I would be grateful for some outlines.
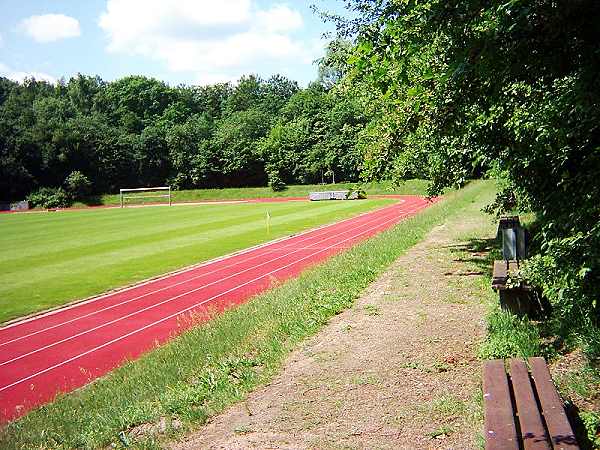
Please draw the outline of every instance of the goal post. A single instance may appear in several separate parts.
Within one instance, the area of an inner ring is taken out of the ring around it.
[[[135,199],[158,198],[168,198],[168,206],[172,205],[171,186],[162,187],[136,188],[126,188],[120,189],[120,206],[122,209],[125,205],[127,199]]]

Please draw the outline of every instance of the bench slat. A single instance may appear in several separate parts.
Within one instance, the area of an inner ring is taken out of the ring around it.
[[[518,417],[520,428],[521,437],[525,450],[550,450],[551,448],[548,442],[548,437],[542,421],[542,418],[538,409],[526,364],[523,359],[510,359],[510,372]]]
[[[531,368],[531,372],[540,403],[542,412],[550,435],[552,444],[554,449],[574,450],[579,448],[565,412],[563,405],[554,385],[546,363],[544,359],[539,357],[529,358],[529,363]]]
[[[492,288],[495,289],[504,289],[508,276],[508,271],[506,262],[502,260],[495,260],[493,265],[493,269]]]
[[[517,450],[519,449],[512,405],[510,399],[510,395],[507,375],[506,374],[503,360],[493,360],[484,362],[484,376],[483,382],[485,413],[485,430],[486,450]]]

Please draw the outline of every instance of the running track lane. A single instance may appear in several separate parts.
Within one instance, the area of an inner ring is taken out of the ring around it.
[[[208,320],[211,314],[246,301],[251,297],[269,288],[273,281],[280,281],[296,276],[306,268],[324,260],[388,228],[428,206],[430,202],[419,196],[402,196],[400,203],[333,224],[283,239],[186,269],[179,272],[1,328],[0,333],[0,424],[16,419],[35,407],[51,401],[57,393],[72,391],[177,335],[193,325]]]

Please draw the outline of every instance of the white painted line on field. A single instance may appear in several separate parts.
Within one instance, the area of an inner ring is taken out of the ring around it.
[[[0,344],[1,347],[27,338],[94,315],[129,303],[166,290],[185,284],[216,272],[236,266],[249,261],[289,247],[294,244],[289,244],[284,246],[247,258],[232,265],[219,268],[170,285],[123,301],[91,312],[57,324],[9,340]],[[387,209],[393,210],[399,205],[394,205],[389,207],[367,212],[360,215],[298,234],[269,242],[265,244],[249,248],[244,251],[230,256],[208,261],[191,269],[173,273],[141,284],[100,297],[95,298],[96,300],[116,295],[134,288],[143,286],[149,283],[161,281],[167,278],[187,272],[189,270],[195,270],[208,264],[212,264],[221,260],[241,255],[248,252],[306,235],[313,232],[322,231],[327,228],[332,226],[336,226],[348,221],[354,220],[375,212],[381,212]],[[315,236],[309,236],[294,243],[304,242],[319,236],[318,234]],[[72,307],[83,305],[89,302],[81,302]],[[70,308],[63,308],[58,311],[63,311]],[[38,319],[44,316],[37,316]]]
[[[177,275],[192,271],[207,265],[212,264],[233,257],[242,255],[252,251],[321,230],[328,227],[340,224],[380,211],[387,209],[392,209],[407,201],[401,198],[398,203],[390,206],[384,206],[337,222],[321,225],[310,229],[253,246],[195,264],[167,273],[163,275],[138,282],[130,286],[99,295],[80,301],[76,301],[69,305],[58,307],[44,313],[34,315],[30,317],[12,322],[0,328],[1,331],[40,319],[52,315],[90,303],[102,300],[108,297],[153,283]]]
[[[30,375],[5,386],[0,388],[1,392],[23,382],[45,373],[56,368],[87,355],[112,344],[172,318],[180,315],[206,303],[263,278],[298,263],[315,255],[321,253],[326,250],[321,250],[272,271],[214,296],[176,313],[171,314],[159,320],[132,331],[128,333],[70,358],[47,368]],[[400,215],[398,218],[393,218],[351,237],[339,242],[339,244],[353,239],[388,223],[406,216],[408,212]],[[421,208],[417,207],[410,212],[416,211]]]

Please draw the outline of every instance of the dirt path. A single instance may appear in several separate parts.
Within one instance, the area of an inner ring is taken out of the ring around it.
[[[477,348],[484,335],[485,293],[477,263],[481,256],[464,237],[489,237],[492,230],[488,219],[477,213],[477,204],[464,217],[470,217],[466,221],[458,217],[432,231],[426,239],[397,261],[356,303],[355,307],[337,316],[319,333],[306,341],[303,347],[291,354],[278,376],[268,385],[249,395],[246,401],[232,407],[173,447],[180,449],[200,448],[225,449],[271,448],[275,449],[450,448],[455,449],[478,448],[482,420],[480,406],[480,363],[476,358]]]

